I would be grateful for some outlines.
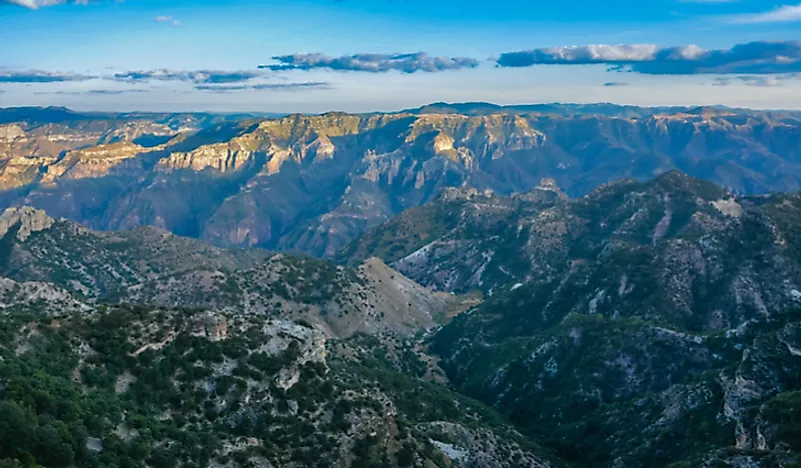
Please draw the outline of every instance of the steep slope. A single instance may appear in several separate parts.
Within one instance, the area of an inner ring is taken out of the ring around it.
[[[0,249],[0,274],[21,281],[40,281],[51,282],[89,297],[101,297],[124,286],[163,276],[172,275],[201,268],[209,268],[230,270],[249,267],[266,258],[270,254],[257,250],[227,250],[214,247],[197,240],[184,238],[154,228],[144,227],[125,232],[105,232],[93,231],[67,220],[55,220],[42,211],[28,207],[7,209],[0,217],[0,233],[2,237]]]
[[[777,466],[792,466],[801,460],[794,424],[799,410],[797,395],[801,389],[801,365],[799,361],[801,318],[798,313],[777,315],[758,324],[748,323],[726,333],[691,333],[640,320],[574,313],[553,328],[534,327],[512,335],[497,334],[497,326],[517,314],[537,315],[537,307],[520,305],[514,312],[490,305],[458,318],[435,337],[432,349],[444,357],[441,365],[460,391],[484,401],[510,417],[518,428],[536,437],[563,457],[581,466],[675,466],[746,466]],[[788,413],[776,414],[777,407]]]
[[[256,246],[275,250],[300,251],[317,256],[332,256],[360,234],[406,209],[434,200],[447,187],[490,189],[499,194],[530,191],[546,177],[572,197],[584,194],[601,184],[624,178],[643,180],[674,169],[718,183],[738,193],[801,190],[801,122],[797,114],[708,108],[645,109],[609,106],[522,106],[506,108],[470,104],[442,105],[394,114],[291,116],[275,119],[174,116],[104,116],[76,123],[30,124],[27,120],[9,124],[0,133],[0,188],[0,204],[11,206],[31,205],[97,229],[124,229],[149,224],[182,235],[201,238],[222,246]],[[95,155],[59,181],[47,176],[72,166],[76,148]],[[97,150],[84,147],[96,144],[107,145]],[[147,144],[137,134],[151,135]]]
[[[272,317],[299,319],[319,326],[330,336],[349,336],[357,332],[374,333],[390,331],[406,335],[434,327],[444,317],[447,309],[458,308],[461,299],[445,294],[436,294],[393,271],[378,259],[369,259],[357,268],[341,267],[328,262],[278,254],[249,269],[228,272],[201,268],[183,274],[171,275],[124,288],[110,297],[115,300],[141,302],[169,307],[186,306]]]

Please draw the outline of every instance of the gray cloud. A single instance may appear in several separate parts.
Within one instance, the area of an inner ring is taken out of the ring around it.
[[[250,71],[230,71],[208,70],[188,71],[178,70],[158,69],[156,70],[146,70],[130,71],[114,74],[113,79],[120,81],[137,82],[154,80],[157,81],[185,81],[189,82],[210,84],[217,83],[235,83],[244,82],[256,77],[261,76],[262,72]]]
[[[0,68],[0,83],[49,83],[60,82],[83,81],[95,78],[94,76],[63,72],[57,72],[37,70],[12,70]]]
[[[151,91],[143,89],[126,89],[118,90],[98,89],[93,90],[85,91],[85,94],[94,95],[116,95],[136,93],[147,93]]]
[[[82,91],[63,91],[41,92],[35,92],[32,94],[41,95],[118,95],[136,93],[146,93],[150,92],[149,90],[139,89],[125,89],[119,90],[97,89]]]
[[[298,82],[296,83],[280,83],[258,84],[245,84],[223,85],[211,85],[199,84],[195,86],[195,89],[208,92],[224,93],[231,92],[252,90],[250,91],[269,90],[279,90],[290,91],[306,89],[331,89],[330,83],[324,82]]]
[[[399,71],[404,73],[427,72],[437,72],[477,67],[480,61],[471,58],[459,57],[433,57],[423,52],[407,54],[374,54],[368,53],[337,57],[331,57],[317,53],[310,54],[302,53],[272,57],[276,64],[261,65],[259,68],[275,71],[296,70],[327,69],[339,71],[354,71],[376,73],[393,71]]]
[[[732,77],[716,77],[713,83],[713,86],[729,86],[735,81],[739,81],[748,86],[763,87],[770,87],[783,86],[785,82],[792,80],[801,80],[801,73],[794,74],[774,75],[747,75]]]
[[[776,42],[761,41],[736,45],[730,49],[707,50],[694,45],[664,48],[654,45],[596,45],[546,48],[515,52],[504,53],[496,60],[499,67],[527,67],[537,65],[567,65],[600,64],[610,65],[612,70],[660,75],[721,74],[775,74],[801,72],[801,41],[790,41]]]

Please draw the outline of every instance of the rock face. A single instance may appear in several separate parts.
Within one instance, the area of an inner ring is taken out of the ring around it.
[[[25,137],[25,130],[18,125],[0,125],[0,140],[4,140],[6,142],[20,138]]]
[[[81,150],[71,151],[58,161],[47,167],[40,180],[41,184],[53,184],[60,180],[77,180],[87,178],[97,178],[108,176],[116,167],[140,154],[148,152],[148,150],[138,145],[128,142],[122,142],[106,145],[101,145]]]
[[[585,194],[598,185],[622,178],[646,179],[676,169],[716,182],[740,194],[801,189],[801,157],[796,143],[801,136],[801,120],[797,114],[696,109],[646,109],[606,106],[542,106],[507,108],[477,105],[433,106],[396,114],[293,116],[276,119],[190,117],[168,116],[101,116],[96,119],[48,123],[24,121],[4,125],[0,163],[0,204],[31,205],[99,229],[125,229],[145,224],[226,246],[254,246],[277,250],[300,251],[317,256],[332,256],[365,230],[380,224],[404,209],[430,202],[446,187],[463,187],[503,194],[532,191],[545,178],[572,196]],[[64,119],[63,110],[51,115]]]
[[[35,209],[30,207],[23,207],[19,208],[8,208],[0,216],[0,238],[5,237],[12,228],[17,228],[15,236],[17,240],[23,242],[33,233],[48,229],[54,224],[55,220],[51,218],[42,210]]]

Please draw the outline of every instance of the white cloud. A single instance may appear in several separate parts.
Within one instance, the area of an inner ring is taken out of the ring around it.
[[[341,71],[350,71],[376,73],[399,71],[409,74],[417,72],[443,72],[441,71],[475,68],[479,65],[479,61],[473,58],[459,57],[437,57],[431,56],[424,52],[416,53],[392,54],[370,53],[363,53],[346,56],[332,57],[319,53],[298,53],[289,55],[272,57],[278,63],[258,66],[259,68],[276,71],[325,69]]]
[[[179,20],[175,19],[171,16],[157,16],[155,19],[156,22],[163,23],[169,23],[174,26],[178,26],[182,23]]]
[[[0,70],[0,83],[51,83],[77,81],[84,81],[96,78],[93,76],[85,75],[67,72],[35,70],[12,70],[4,68]]]
[[[730,22],[740,24],[772,23],[779,22],[801,22],[801,4],[797,5],[786,5],[767,12],[752,14],[734,15],[727,18]]]
[[[21,6],[32,9],[37,9],[43,7],[52,6],[67,3],[72,3],[85,5],[88,4],[88,0],[18,0],[3,0],[4,3],[13,4]]]
[[[264,73],[259,71],[245,70],[234,71],[214,70],[183,70],[155,69],[153,70],[136,70],[123,72],[114,74],[111,79],[118,81],[136,82],[149,81],[190,81],[196,83],[216,84],[229,83],[237,83],[244,82],[263,75]]]

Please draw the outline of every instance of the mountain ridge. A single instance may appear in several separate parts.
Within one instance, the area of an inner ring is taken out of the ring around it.
[[[604,185],[577,199],[526,199],[525,195],[503,196],[484,192],[442,199],[400,214],[382,227],[374,228],[343,253],[358,257],[378,253],[402,272],[440,290],[461,291],[479,289],[486,292],[484,302],[455,317],[429,338],[429,351],[441,358],[440,364],[456,389],[501,411],[523,431],[577,466],[793,466],[801,457],[792,422],[801,409],[800,400],[801,261],[797,244],[801,227],[801,193],[738,196],[714,184],[673,171],[646,182],[626,180]]]
[[[166,231],[150,227],[137,227],[127,232],[96,232],[65,219],[55,220],[41,210],[25,207],[20,209],[8,208],[0,217],[0,274],[13,282],[7,288],[14,291],[14,281],[30,289],[36,284],[53,284],[53,293],[43,291],[38,294],[82,304],[100,303],[145,304],[155,307],[204,309],[227,313],[304,320],[317,326],[330,336],[347,337],[357,333],[395,332],[405,336],[433,328],[444,319],[447,311],[461,311],[463,299],[430,291],[393,270],[377,258],[367,259],[355,268],[337,266],[330,262],[253,249],[225,249],[211,246],[200,240],[178,237]]]
[[[34,123],[19,120],[0,129],[0,205],[9,206],[32,205],[100,230],[116,230],[150,224],[184,236],[197,237],[222,246],[252,246],[331,257],[366,230],[404,210],[433,200],[444,188],[465,186],[505,194],[529,191],[547,177],[570,196],[579,196],[604,183],[623,178],[646,180],[660,173],[677,169],[721,184],[741,194],[801,189],[801,155],[793,143],[801,132],[801,119],[791,113],[696,109],[639,110],[641,116],[574,115],[569,108],[549,108],[548,113],[512,108],[498,112],[470,114],[468,103],[461,114],[452,114],[453,109],[436,105],[408,113],[294,115],[273,119],[244,116],[137,115],[110,119]]]

